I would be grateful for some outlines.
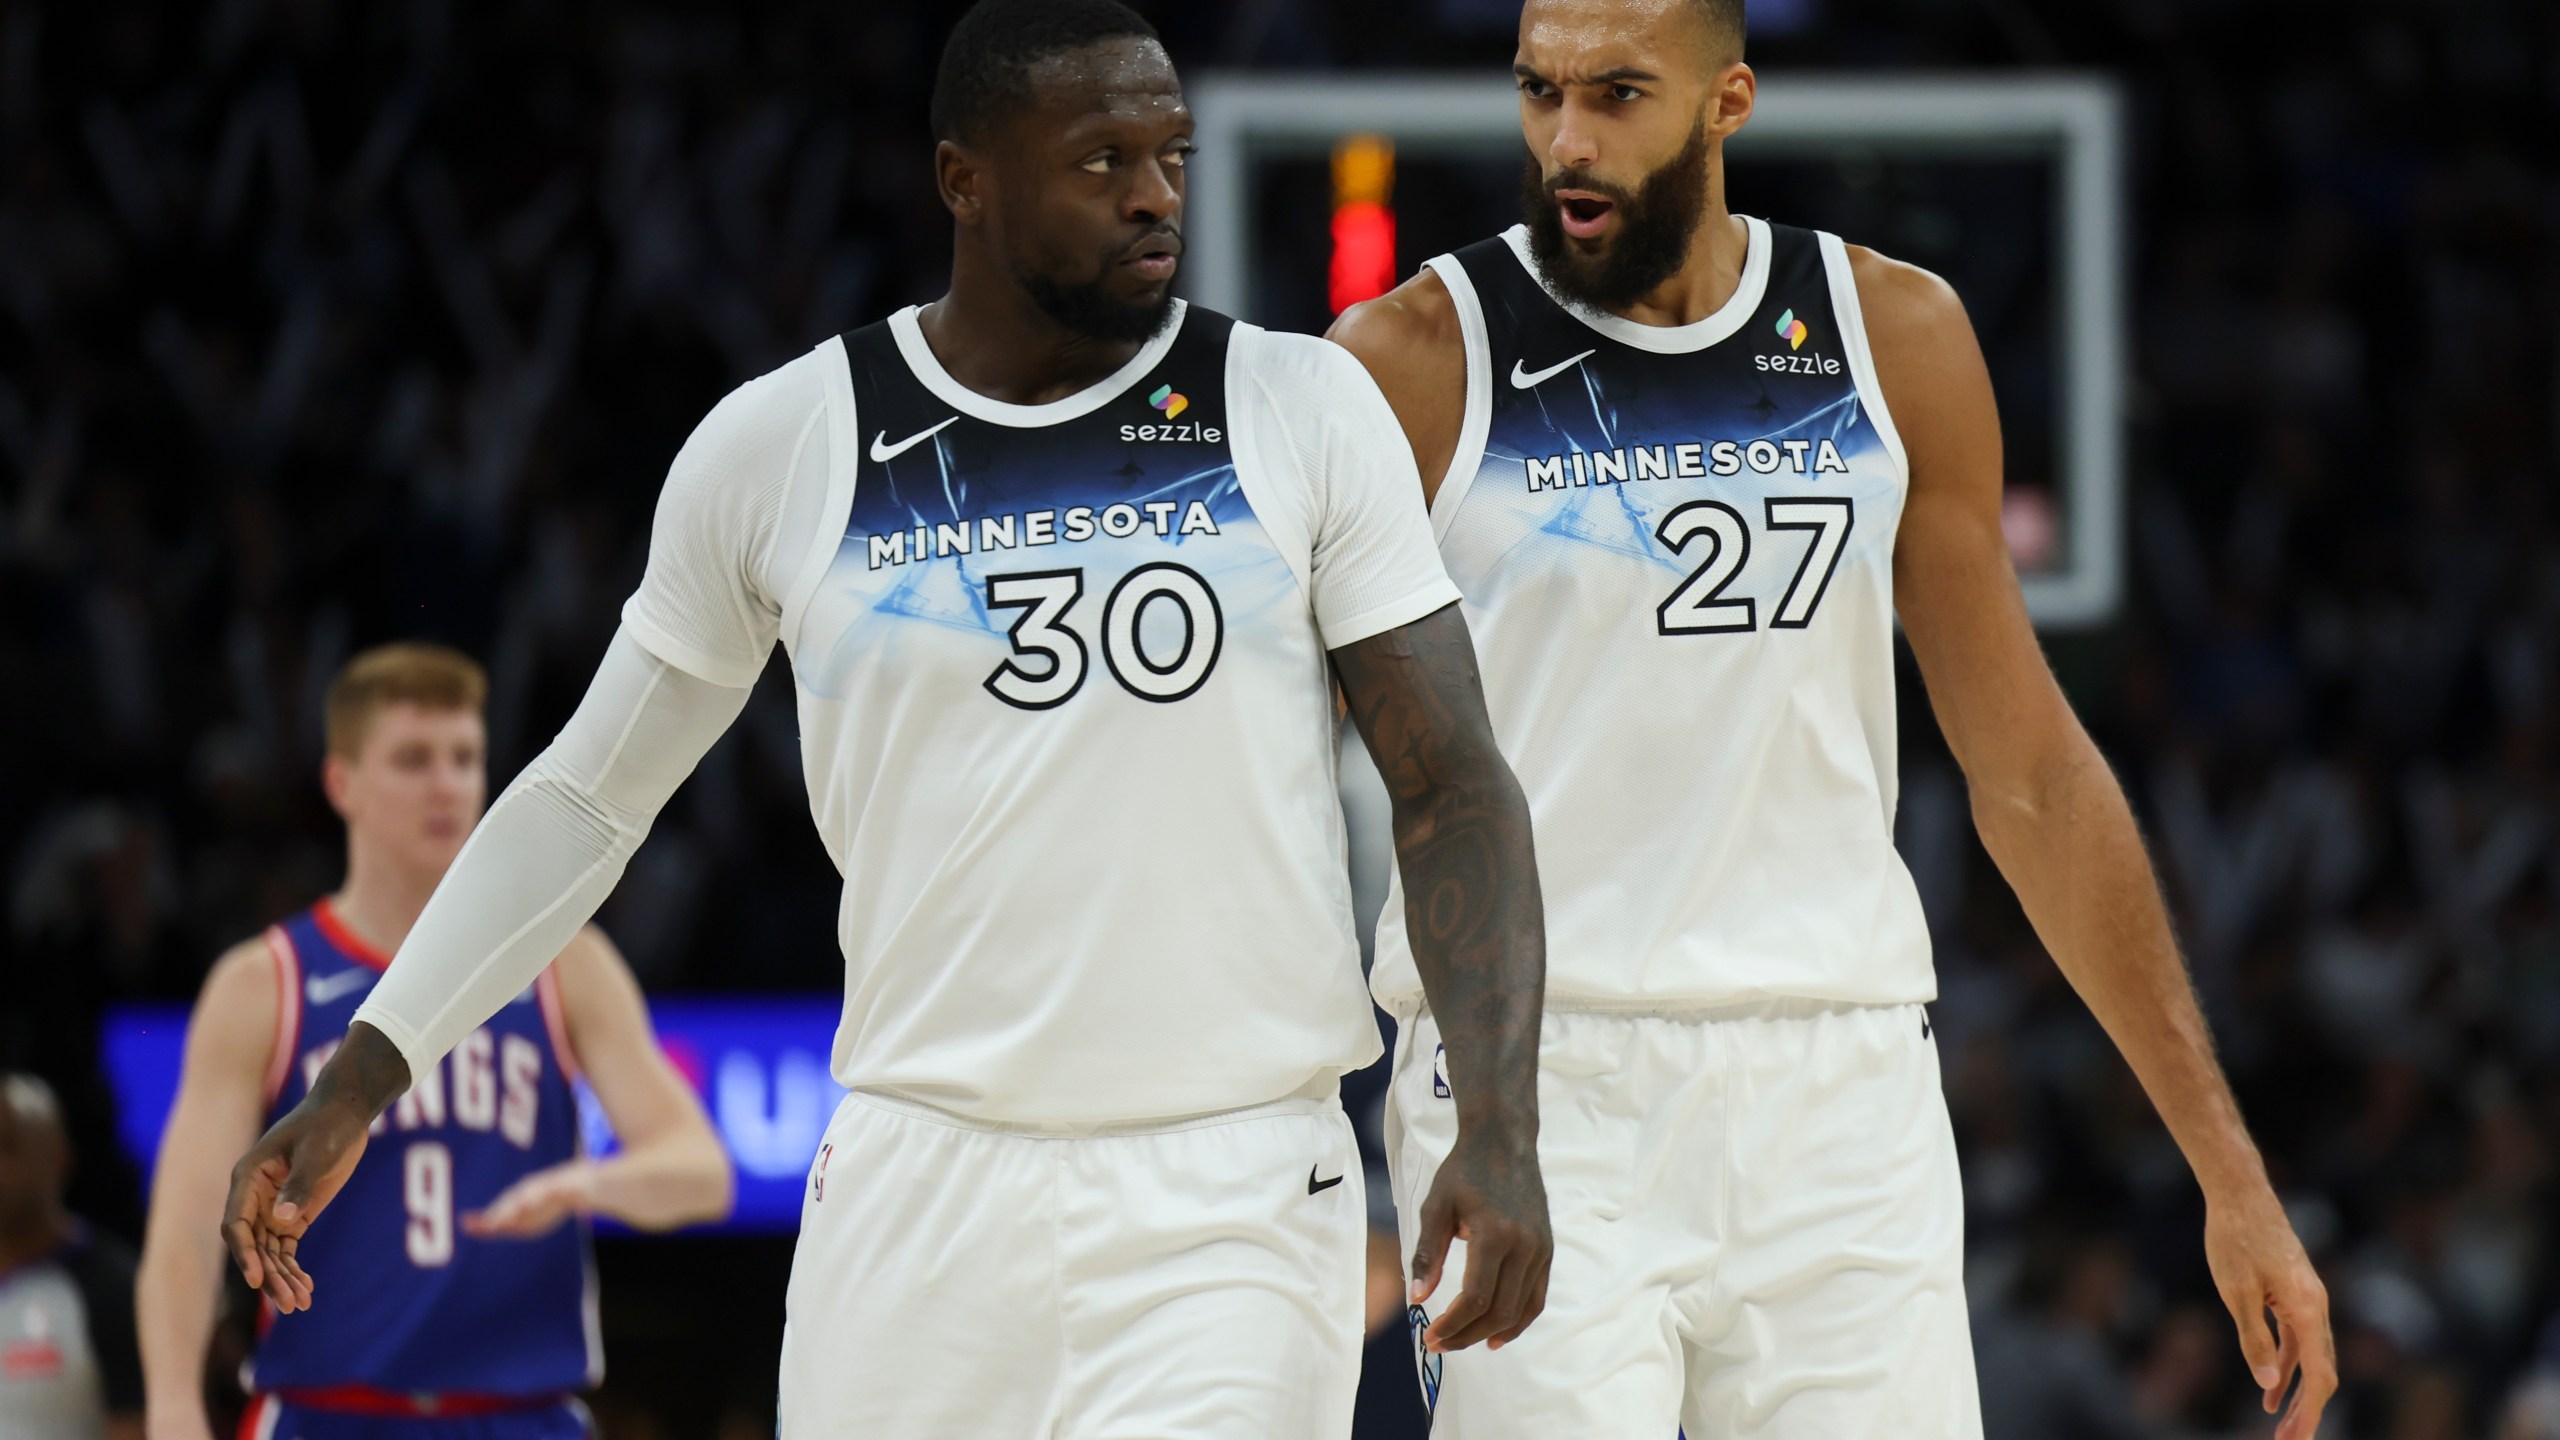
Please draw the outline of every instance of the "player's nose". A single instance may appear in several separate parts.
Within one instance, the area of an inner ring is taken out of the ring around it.
[[[1589,116],[1569,99],[1560,108],[1560,123],[1546,150],[1551,170],[1587,169],[1596,163],[1598,156],[1595,130],[1587,123]]]
[[[1152,224],[1179,215],[1182,205],[1182,192],[1168,166],[1160,160],[1151,160],[1137,167],[1135,180],[1123,206],[1124,218],[1140,223]]]

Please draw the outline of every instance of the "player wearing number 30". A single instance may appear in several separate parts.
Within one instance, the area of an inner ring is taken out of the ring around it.
[[[2282,1436],[2304,1440],[2335,1381],[2322,1295],[2218,1069],[2124,798],[2042,662],[2002,540],[2000,436],[1987,377],[1962,306],[1938,278],[1828,236],[1726,212],[1721,147],[1753,109],[1741,0],[1528,0],[1517,50],[1526,225],[1447,256],[1334,328],[1380,381],[1414,445],[1435,530],[1479,645],[1495,726],[1533,804],[1553,951],[1543,1084],[1544,1158],[1557,1203],[1553,1306],[1519,1345],[1436,1366],[1437,1434],[1460,1440],[1571,1435],[1958,1440],[1981,1433],[1961,1279],[1962,1202],[1930,1025],[1934,978],[1921,906],[1894,846],[1897,611],[1970,789],[1981,835],[2055,958],[2123,1050],[2194,1167],[2209,1205],[2207,1253],[2272,1410],[2301,1375]],[[1404,1016],[1389,1124],[1400,1201],[1432,1181],[1465,1084],[1433,1067],[1442,1014],[1415,983],[1403,910],[1391,901],[1379,931],[1376,993]]]
[[[1469,1100],[1423,1212],[1469,1245],[1466,1292],[1433,1337],[1443,1348],[1510,1340],[1539,1313],[1549,1246],[1534,1136],[1543,930],[1525,800],[1494,743],[1457,597],[1411,495],[1419,480],[1391,410],[1352,356],[1313,337],[1269,334],[1174,300],[1191,121],[1171,65],[1146,23],[1115,0],[986,0],[956,26],[935,79],[936,176],[956,233],[947,295],[827,342],[725,398],[678,455],[659,505],[647,573],[578,715],[494,810],[311,1092],[242,1163],[230,1237],[253,1284],[297,1286],[291,1243],[402,1069],[426,1067],[515,990],[605,893],[665,797],[741,710],[777,639],[790,659],[812,812],[845,881],[837,928],[848,982],[831,1068],[849,1092],[813,1162],[788,1300],[778,1408],[784,1440],[1020,1436],[1339,1440],[1348,1430],[1362,1336],[1366,1238],[1356,1144],[1335,1092],[1380,1046],[1359,966],[1334,773],[1334,679],[1393,786],[1400,867],[1428,911],[1411,956]]]
[[[658,1051],[637,986],[610,944],[591,926],[373,1123],[382,1157],[351,1181],[300,1253],[332,1279],[327,1314],[265,1313],[249,1368],[248,1440],[573,1440],[589,1430],[576,1394],[601,1378],[586,1216],[599,1213],[653,1229],[724,1214],[733,1184],[727,1160],[693,1092]],[[485,792],[480,668],[441,646],[395,645],[356,656],[333,685],[327,705],[327,793],[347,825],[348,875],[337,893],[222,957],[208,978],[190,1024],[182,1085],[163,1140],[137,1297],[149,1431],[156,1440],[207,1440],[201,1382],[222,1262],[217,1229],[226,1169],[243,1146],[304,1096],[477,819]],[[571,1084],[582,1066],[623,1147],[602,1161],[583,1157]]]

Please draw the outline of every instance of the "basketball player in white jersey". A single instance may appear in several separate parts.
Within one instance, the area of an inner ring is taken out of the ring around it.
[[[1539,1311],[1550,1242],[1534,1137],[1544,933],[1525,801],[1495,746],[1458,600],[1411,495],[1419,480],[1394,415],[1355,359],[1313,337],[1267,334],[1173,299],[1191,118],[1154,32],[1116,0],[987,0],[954,30],[935,82],[936,176],[956,229],[949,293],[829,342],[724,399],[678,455],[659,506],[647,574],[578,714],[491,810],[312,1090],[240,1163],[227,1233],[246,1278],[287,1310],[315,1300],[296,1240],[359,1157],[366,1124],[405,1082],[522,985],[608,892],[659,806],[739,712],[777,637],[791,658],[813,814],[846,880],[839,924],[848,988],[831,1068],[850,1092],[812,1162],[788,1306],[779,1416],[786,1437],[1339,1437],[1347,1431],[1362,1337],[1366,1238],[1358,1155],[1335,1085],[1380,1048],[1359,969],[1333,763],[1333,678],[1390,782],[1417,971],[1469,1102],[1423,1212],[1469,1242],[1461,1295],[1432,1337],[1447,1348],[1513,1338]]]
[[[2124,795],[2046,669],[2000,531],[2001,440],[1987,374],[1961,304],[1939,278],[1833,238],[1726,212],[1720,147],[1752,114],[1740,0],[1528,0],[1517,55],[1528,224],[1445,257],[1333,330],[1379,380],[1414,446],[1432,522],[1478,647],[1496,730],[1531,800],[1551,932],[1542,1104],[1558,1252],[1549,1313],[1516,1347],[1423,1362],[1441,1434],[1459,1439],[1578,1436],[1945,1440],[1981,1433],[1962,1289],[1959,1179],[1924,1003],[1936,988],[1919,902],[1890,842],[1896,787],[1893,627],[1898,613],[1971,791],[1979,832],[2050,950],[2151,1094],[2206,1193],[2208,1259],[2271,1413],[2300,1377],[2278,1435],[2307,1440],[2336,1382],[2323,1290],[2279,1205],[2215,1058]],[[1402,1017],[1389,1149],[1401,1202],[1431,1185],[1467,1082],[1437,1065],[1443,1017],[1416,977],[1407,909],[1390,900],[1380,928],[1377,997]]]

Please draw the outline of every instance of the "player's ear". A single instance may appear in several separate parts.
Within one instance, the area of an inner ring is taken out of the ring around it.
[[[1756,104],[1756,76],[1747,64],[1737,61],[1724,66],[1715,77],[1709,103],[1707,129],[1709,138],[1720,141],[1739,131],[1750,119]]]
[[[934,159],[937,185],[942,201],[958,223],[975,226],[983,217],[983,191],[985,172],[978,157],[956,141],[938,141]]]
[[[335,752],[324,757],[322,775],[324,793],[333,810],[343,819],[348,818],[349,793],[351,788],[348,762]]]

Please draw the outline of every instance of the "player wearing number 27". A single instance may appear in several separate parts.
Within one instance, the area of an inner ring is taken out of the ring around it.
[[[790,659],[811,810],[845,881],[837,928],[847,986],[831,1067],[848,1092],[811,1167],[788,1298],[778,1406],[785,1440],[1021,1436],[1341,1440],[1356,1389],[1367,1249],[1356,1143],[1335,1092],[1380,1046],[1359,966],[1335,777],[1334,679],[1392,786],[1399,862],[1418,905],[1411,964],[1445,1020],[1447,1063],[1470,1097],[1423,1210],[1469,1243],[1466,1295],[1440,1320],[1439,1345],[1508,1341],[1539,1313],[1548,1249],[1534,1110],[1543,937],[1526,802],[1494,743],[1456,594],[1411,496],[1418,479],[1390,409],[1353,357],[1315,337],[1269,334],[1174,299],[1192,123],[1174,70],[1146,22],[1115,0],[985,0],[954,28],[934,82],[935,174],[955,231],[949,292],[822,344],[722,400],[678,455],[659,503],[647,572],[577,716],[494,809],[312,1090],[240,1166],[230,1235],[248,1276],[300,1304],[296,1241],[402,1069],[429,1067],[603,897],[665,797],[739,713],[778,640]]]
[[[1379,379],[1415,450],[1433,525],[1477,642],[1495,726],[1531,800],[1551,933],[1542,1102],[1557,1251],[1548,1315],[1514,1347],[1424,1364],[1442,1437],[1705,1436],[1797,1440],[1958,1440],[1981,1433],[1962,1285],[1959,1180],[1925,1003],[1935,984],[1918,897],[1891,841],[1896,785],[1894,621],[1898,614],[1969,789],[1980,834],[2049,949],[2146,1086],[2204,1189],[2207,1255],[2270,1410],[2301,1380],[2279,1435],[2306,1440],[2336,1382],[2324,1299],[2217,1066],[2125,798],[2044,665],[2002,540],[2000,435],[1985,367],[1959,301],[1938,277],[1815,232],[1727,212],[1721,148],[1754,106],[1740,0],[1528,0],[1517,49],[1526,224],[1433,261],[1399,290],[1344,315],[1333,332]],[[1406,1024],[1388,1105],[1399,1199],[1431,1181],[1463,1083],[1435,1072],[1438,1014],[1414,982],[1400,906],[1388,903],[1374,987]]]
[[[601,1378],[587,1215],[658,1229],[725,1214],[733,1188],[729,1163],[694,1094],[657,1048],[638,987],[609,942],[590,926],[567,938],[554,959],[373,1122],[383,1160],[350,1183],[301,1252],[332,1277],[329,1314],[262,1314],[248,1376],[247,1440],[570,1440],[589,1428],[574,1396]],[[485,793],[482,671],[466,657],[437,645],[400,644],[362,653],[346,665],[327,695],[325,787],[347,830],[347,879],[335,894],[224,955],[209,975],[190,1023],[181,1087],[161,1145],[137,1296],[149,1433],[156,1440],[206,1440],[201,1384],[222,1262],[218,1231],[227,1169],[242,1147],[305,1094],[478,819]],[[583,1068],[622,1145],[610,1158],[585,1158],[571,1084]]]

